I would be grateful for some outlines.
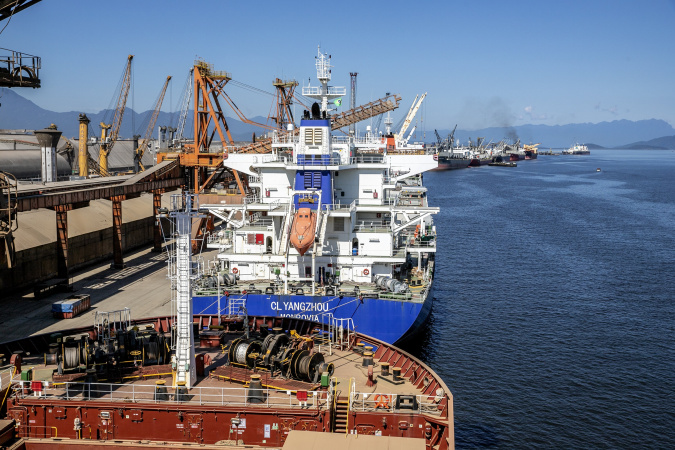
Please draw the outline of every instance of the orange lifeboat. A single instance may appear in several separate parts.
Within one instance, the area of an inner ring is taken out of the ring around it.
[[[308,208],[300,208],[295,215],[290,235],[290,242],[299,253],[301,256],[305,254],[314,241],[316,224],[316,213]]]

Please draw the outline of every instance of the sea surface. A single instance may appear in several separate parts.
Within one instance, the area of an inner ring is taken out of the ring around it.
[[[433,312],[419,353],[445,381],[454,395],[456,448],[675,448],[675,151],[593,150],[590,156],[542,156],[532,161],[518,161],[518,168],[484,167],[424,174],[431,205],[442,207],[435,220],[439,236]]]

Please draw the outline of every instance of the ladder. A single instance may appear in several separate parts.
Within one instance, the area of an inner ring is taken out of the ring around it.
[[[245,297],[241,297],[237,298],[230,297],[228,300],[227,310],[227,314],[231,316],[243,315],[243,309],[246,305]]]
[[[180,234],[177,239],[178,255],[176,263],[176,273],[178,280],[177,284],[178,288],[176,309],[177,313],[177,333],[176,358],[177,364],[176,381],[187,381],[187,365],[190,361],[190,354],[192,331],[192,320],[190,308],[190,262],[189,257],[181,257],[181,255],[189,255],[191,250],[190,247],[190,235]]]

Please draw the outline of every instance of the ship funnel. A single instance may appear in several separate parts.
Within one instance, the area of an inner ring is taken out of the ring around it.
[[[311,109],[312,115],[312,119],[320,119],[321,117],[321,112],[319,104],[315,102],[314,104],[313,102]]]

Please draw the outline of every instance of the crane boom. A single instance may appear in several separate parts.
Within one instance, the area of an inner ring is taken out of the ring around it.
[[[117,99],[116,106],[113,119],[112,124],[106,124],[102,121],[100,124],[102,130],[101,141],[99,152],[99,165],[103,172],[108,172],[107,158],[111,151],[118,137],[125,110],[131,83],[131,66],[134,55],[129,55],[125,69],[123,74],[123,78],[119,95]],[[108,129],[111,132],[108,134]]]
[[[448,139],[448,143],[450,147],[450,148],[454,147],[454,135],[457,128],[457,124],[456,124],[452,132],[449,136]]]
[[[187,81],[186,87],[184,91],[185,95],[182,100],[181,105],[181,114],[178,123],[176,138],[180,140],[183,136],[186,122],[188,114],[189,106],[192,95],[193,82],[192,79],[194,71],[194,68],[191,68]]]
[[[419,97],[419,93],[415,98],[411,105],[409,110],[405,117],[404,122],[397,136],[402,136],[405,131],[409,125],[409,124],[412,119],[411,115],[415,105]]]
[[[414,126],[408,136],[405,140],[406,145],[407,143],[410,139],[414,133],[416,129],[416,126]]]
[[[134,168],[135,172],[144,171],[145,167],[142,163],[142,158],[148,147],[151,136],[158,118],[168,85],[172,77],[168,76],[159,95],[154,109],[152,114],[142,142],[136,150],[134,157]]]
[[[404,134],[410,125],[413,119],[420,107],[427,94],[425,92],[417,102],[418,95],[416,98],[417,103],[413,102],[413,105],[410,110],[398,135],[399,138],[402,139],[404,138]]]

